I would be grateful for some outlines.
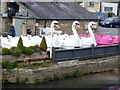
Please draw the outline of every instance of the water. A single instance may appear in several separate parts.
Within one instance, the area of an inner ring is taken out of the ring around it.
[[[50,88],[48,89],[53,88],[80,88],[84,89],[83,88],[87,90],[90,89],[90,90],[94,89],[99,90],[120,90],[119,83],[119,79],[118,75],[119,76],[117,71],[112,71],[108,72],[105,72],[93,74],[86,75],[76,78],[68,78],[60,80],[53,81],[47,82],[36,84],[9,84],[3,85],[3,90],[6,88],[8,89],[9,88],[15,89],[16,90],[18,88],[24,90],[35,89],[35,88],[39,89],[43,88],[41,89],[46,88],[46,89]]]

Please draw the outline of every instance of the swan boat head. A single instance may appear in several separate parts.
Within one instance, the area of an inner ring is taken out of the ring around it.
[[[77,27],[75,26],[80,26],[80,23],[78,21],[74,21],[72,24],[72,26]]]
[[[90,27],[90,29],[95,26],[96,26],[96,23],[92,21],[90,22],[89,22],[88,26],[88,30]]]
[[[74,35],[78,37],[78,32],[77,34],[76,28],[80,28],[80,23],[78,21],[74,21],[72,24],[72,30]]]
[[[58,21],[54,20],[55,21],[52,21],[51,25],[51,29],[52,29],[56,26],[58,28],[59,28]]]
[[[88,27],[88,31],[85,33],[89,33],[91,37],[92,36],[94,35],[94,34],[92,29],[94,29],[92,28],[97,26],[95,22],[91,21],[90,23],[89,21]]]
[[[72,24],[72,29],[73,35],[68,35],[70,36],[66,35],[68,36],[64,35],[67,37],[64,37],[62,45],[62,48],[67,49],[73,49],[74,47],[78,47],[80,45],[79,42],[79,38],[78,34],[76,30],[76,28],[79,28],[80,27],[80,23],[78,21],[74,21]]]
[[[49,32],[56,34],[61,34],[62,32],[63,31],[59,31],[57,30],[56,32],[55,27],[58,29],[61,27],[58,25],[58,21],[54,20],[54,22],[53,20],[50,27],[51,31]]]
[[[92,21],[88,24],[88,31],[90,35],[89,37],[81,37],[80,39],[80,43],[82,47],[90,47],[92,45],[96,46],[97,44],[96,45],[96,40],[94,34],[92,30],[92,26],[96,25],[96,23]]]

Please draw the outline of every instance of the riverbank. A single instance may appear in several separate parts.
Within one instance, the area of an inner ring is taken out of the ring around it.
[[[3,69],[2,72],[2,79],[3,83],[9,83],[7,82],[12,83],[39,83],[48,81],[57,80],[65,78],[73,77],[77,77],[87,74],[101,72],[107,71],[114,70],[118,69],[118,56],[109,56],[111,57],[107,57],[96,59],[87,60],[81,61],[77,60],[69,61],[58,62],[58,63],[53,65],[49,67],[39,68],[33,68],[29,69],[21,68],[17,68],[9,70]]]
[[[91,74],[85,75],[79,77],[75,77],[63,79],[54,81],[44,82],[36,84],[3,84],[3,90],[6,89],[13,89],[11,90],[15,89],[14,90],[20,89],[24,90],[35,89],[39,90],[40,89],[51,89],[55,88],[54,89],[58,88],[62,89],[63,88],[79,88],[81,90],[107,90],[111,89],[114,90],[119,90],[120,87],[118,85],[119,81],[118,83],[118,71],[109,71],[107,72],[103,72]]]

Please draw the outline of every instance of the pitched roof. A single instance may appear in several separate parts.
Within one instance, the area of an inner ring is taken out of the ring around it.
[[[58,3],[52,2],[21,2],[21,3],[19,2],[18,4],[25,8],[33,17],[34,15],[34,18],[39,19],[45,19],[43,20],[50,19],[48,20],[53,19],[63,19],[63,20],[68,19],[79,20],[77,19],[82,20],[91,20],[95,19],[96,21],[97,17],[94,14],[88,11],[77,3],[75,2],[56,2]]]

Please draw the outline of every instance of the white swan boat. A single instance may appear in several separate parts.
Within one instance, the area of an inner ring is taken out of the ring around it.
[[[61,36],[62,31],[56,31],[54,27],[57,26],[58,26],[58,22],[56,21],[52,21],[50,28],[50,29],[49,33],[46,31],[48,34],[49,35],[45,35],[45,37],[47,44],[48,50],[53,47],[55,47],[67,49],[72,49],[76,47],[90,47],[92,43],[93,44],[94,44],[95,47],[96,45],[96,41],[93,33],[91,29],[91,25],[96,23],[92,22],[90,22],[88,26],[88,30],[90,34],[90,37],[83,37],[79,38],[79,36],[76,30],[76,27],[79,26],[79,22],[78,21],[74,21],[72,24],[72,29],[73,35],[70,35],[70,36],[66,34],[62,35]],[[21,35],[22,41],[23,41],[23,45],[27,47],[36,45],[40,45],[41,41],[42,41],[42,37],[37,36],[33,36],[29,35],[25,36]],[[5,37],[1,36],[0,38],[1,40],[1,44],[3,48],[6,48],[17,47],[17,44],[20,37],[10,37],[12,36]]]
[[[94,34],[91,28],[92,25],[96,23],[92,22],[91,21],[88,25],[88,29],[90,36],[91,37],[83,37],[79,38],[79,36],[76,30],[76,26],[77,28],[79,26],[79,22],[78,21],[74,21],[72,24],[72,27],[73,35],[68,36],[63,40],[64,42],[61,47],[65,49],[72,49],[77,47],[81,48],[80,47],[82,48],[89,47],[92,45],[96,46],[97,45],[96,42]]]

